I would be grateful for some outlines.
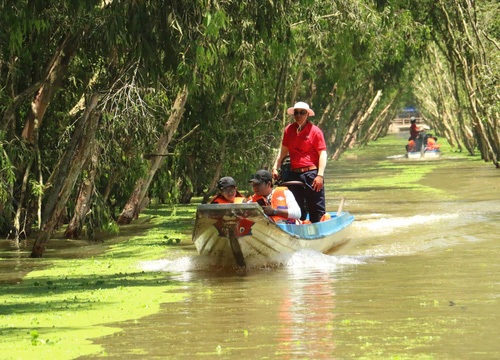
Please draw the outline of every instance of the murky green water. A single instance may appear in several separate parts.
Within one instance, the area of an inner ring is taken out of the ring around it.
[[[341,196],[348,197],[344,208],[357,216],[351,243],[337,254],[329,256],[307,251],[295,254],[283,268],[250,269],[243,274],[234,271],[209,269],[193,248],[190,257],[168,248],[165,260],[142,264],[145,269],[165,272],[165,277],[183,281],[183,291],[189,295],[185,302],[164,304],[161,313],[124,325],[124,331],[96,341],[106,349],[101,356],[113,359],[362,359],[500,359],[499,335],[500,331],[500,209],[500,172],[491,165],[446,157],[432,163],[416,162],[411,165],[416,174],[432,166],[414,188],[397,185],[376,188],[369,186],[397,173],[403,159],[385,159],[398,150],[386,148],[363,156],[347,157],[340,162],[328,164],[328,207],[334,211]],[[359,182],[349,189],[341,185],[354,179]]]

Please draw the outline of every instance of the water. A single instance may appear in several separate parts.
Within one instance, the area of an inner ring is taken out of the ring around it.
[[[248,359],[500,359],[498,339],[500,331],[500,241],[500,198],[499,194],[500,174],[492,165],[449,158],[433,163],[434,170],[423,177],[417,189],[360,187],[338,191],[341,183],[354,179],[371,181],[385,172],[377,168],[377,162],[385,160],[379,152],[329,165],[327,179],[331,179],[327,204],[332,211],[336,209],[339,197],[347,193],[347,200],[344,208],[357,216],[351,242],[334,255],[326,255],[310,251],[302,251],[290,256],[283,267],[250,268],[243,272],[217,268],[208,260],[195,255],[176,255],[175,249],[167,249],[165,259],[138,264],[143,270],[164,272],[165,276],[182,282],[187,298],[184,302],[164,304],[159,314],[120,325],[125,331],[95,341],[104,347],[107,359],[191,359],[195,358]],[[428,165],[419,161],[414,168]],[[393,156],[395,164],[403,160]]]

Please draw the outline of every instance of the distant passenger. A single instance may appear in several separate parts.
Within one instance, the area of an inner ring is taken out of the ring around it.
[[[437,144],[437,138],[429,134],[428,136],[427,134],[427,139],[426,150],[436,150],[440,148],[440,144]]]
[[[243,203],[245,199],[239,192],[237,188],[235,180],[231,177],[227,176],[228,177],[223,177],[219,180],[217,185],[218,193],[211,199],[210,203],[224,204],[239,203]]]
[[[413,152],[417,151],[416,148],[416,144],[415,140],[411,139],[408,142],[407,146],[406,144],[406,151],[409,152]]]

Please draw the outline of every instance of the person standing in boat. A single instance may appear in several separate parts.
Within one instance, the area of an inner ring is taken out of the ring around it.
[[[276,222],[282,222],[295,223],[301,216],[301,210],[292,192],[287,187],[279,186],[273,190],[273,176],[269,171],[262,169],[253,174],[249,181],[252,185],[254,193],[247,202],[260,204],[265,214]]]
[[[290,189],[294,195],[301,209],[301,220],[305,220],[308,213],[310,222],[319,222],[326,212],[326,205],[324,187],[324,172],[326,167],[327,159],[326,144],[323,133],[317,126],[308,121],[308,117],[316,115],[306,102],[297,102],[294,106],[287,109],[287,114],[294,116],[294,123],[290,124],[285,128],[282,141],[282,145],[272,171],[274,179],[278,179],[278,170],[281,166],[284,159],[289,155],[291,171],[289,172],[290,177],[284,181],[295,181],[300,182],[304,185],[290,185]]]
[[[415,117],[411,117],[410,120],[411,125],[410,126],[410,136],[409,141],[412,140],[416,140],[419,135],[419,133],[420,129],[417,126]]]
[[[210,201],[213,205],[214,203],[221,204],[242,203],[246,201],[243,195],[238,192],[236,182],[232,177],[227,176],[221,178],[218,182],[217,188],[218,192]]]

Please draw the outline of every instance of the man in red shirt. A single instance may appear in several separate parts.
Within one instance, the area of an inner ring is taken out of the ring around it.
[[[418,136],[420,130],[417,126],[416,124],[416,120],[413,116],[409,119],[411,120],[410,131],[410,136],[409,140],[416,140],[416,139]]]
[[[281,165],[284,159],[289,155],[291,168],[290,177],[287,181],[299,181],[303,183],[303,186],[298,185],[288,185],[298,203],[301,208],[301,220],[305,220],[308,212],[310,222],[319,222],[326,210],[324,187],[324,173],[327,161],[326,144],[323,133],[318,127],[308,121],[308,116],[315,116],[314,112],[306,102],[298,102],[294,106],[287,109],[287,114],[293,115],[295,122],[286,127],[283,136],[281,149],[276,161],[272,170],[273,176],[276,180],[278,177],[278,169]]]

